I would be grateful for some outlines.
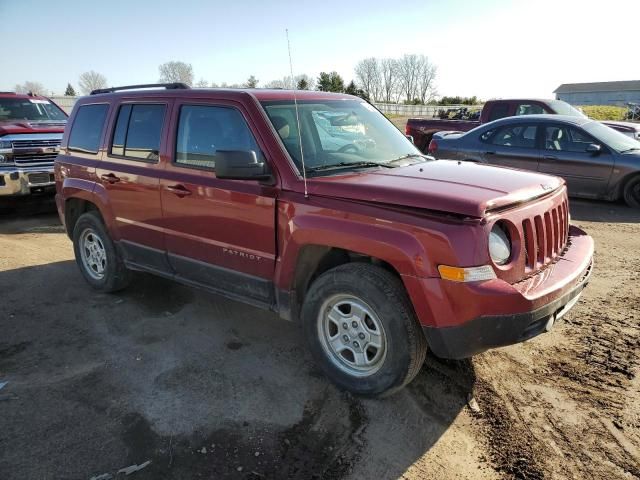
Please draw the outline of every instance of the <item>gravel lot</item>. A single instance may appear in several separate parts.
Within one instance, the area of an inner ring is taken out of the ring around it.
[[[391,478],[422,479],[565,478],[640,479],[640,378],[637,366],[640,343],[640,214],[622,205],[572,201],[572,219],[596,238],[596,271],[578,306],[552,331],[525,344],[488,352],[465,362],[440,361],[430,355],[421,373],[408,388],[386,400],[363,400],[338,391],[317,372],[304,348],[299,328],[262,311],[144,274],[138,275],[130,289],[115,295],[94,293],[83,280],[73,260],[71,244],[50,208],[39,214],[33,208],[0,216],[0,382],[9,382],[0,391],[0,479],[87,479],[107,473],[121,479],[120,468],[152,462],[126,479]],[[479,411],[468,406],[469,397],[475,399]]]

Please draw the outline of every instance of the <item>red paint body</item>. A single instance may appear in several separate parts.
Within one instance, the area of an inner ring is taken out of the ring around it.
[[[575,228],[568,232],[566,190],[561,179],[538,174],[466,163],[434,161],[388,170],[372,170],[313,178],[308,181],[309,196],[305,198],[303,182],[259,102],[263,100],[293,99],[290,91],[232,90],[173,90],[97,95],[81,99],[73,110],[56,164],[57,205],[64,222],[67,202],[73,198],[91,201],[99,210],[114,240],[133,242],[168,254],[155,267],[183,279],[188,274],[175,259],[185,258],[266,281],[276,292],[292,292],[305,246],[333,247],[386,262],[401,277],[421,324],[438,327],[460,325],[479,316],[528,312],[561,297],[584,275],[591,262],[593,243],[590,237]],[[214,172],[186,168],[173,162],[179,106],[183,103],[233,106],[242,113],[273,172],[273,183],[217,179]],[[148,163],[112,157],[108,154],[118,104],[131,101],[167,104],[158,163]],[[68,137],[79,107],[89,103],[111,104],[97,156],[68,151]],[[527,265],[520,230],[524,220],[554,211],[558,217],[555,226],[548,229],[556,248],[539,264]],[[513,223],[514,261],[507,267],[494,266],[488,254],[488,233],[499,218]],[[483,282],[457,283],[441,279],[437,269],[440,264],[463,266],[493,265],[497,279]],[[298,99],[335,99],[341,96],[319,92],[298,92]],[[169,188],[180,185],[193,193],[181,197]],[[106,180],[111,173],[121,180],[112,184]],[[282,311],[275,294],[272,308]]]

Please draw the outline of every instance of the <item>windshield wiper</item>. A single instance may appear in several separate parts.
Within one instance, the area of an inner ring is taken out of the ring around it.
[[[395,168],[395,167],[387,164],[375,162],[363,161],[358,162],[341,162],[333,164],[329,164],[319,165],[314,167],[310,167],[305,170],[308,172],[313,172],[329,170],[335,169],[350,168],[376,167]]]
[[[410,153],[405,155],[404,155],[392,160],[388,162],[389,164],[401,161],[406,159],[413,158],[421,158],[425,160],[423,161],[429,161],[433,159],[427,155],[414,153]]]
[[[624,154],[625,153],[637,150],[640,150],[640,147],[632,147],[627,149],[626,149],[620,152],[620,153]]]

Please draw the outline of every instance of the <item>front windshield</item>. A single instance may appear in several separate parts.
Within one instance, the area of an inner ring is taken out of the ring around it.
[[[609,147],[619,152],[632,151],[640,149],[640,142],[622,133],[599,122],[593,121],[582,126],[586,131]]]
[[[587,118],[586,115],[566,102],[558,100],[550,100],[550,105],[556,114],[569,116],[576,117]]]
[[[341,99],[332,100],[298,101],[299,118],[301,129],[302,149],[307,172],[317,172],[335,167],[347,168],[353,167],[398,166],[391,162],[404,158],[411,158],[415,161],[425,161],[420,151],[391,123],[378,110],[362,100]],[[302,171],[299,135],[294,100],[262,102],[267,114],[299,171]]]
[[[33,121],[63,121],[67,119],[66,114],[58,107],[47,99],[29,98],[0,98],[0,121],[22,120]]]

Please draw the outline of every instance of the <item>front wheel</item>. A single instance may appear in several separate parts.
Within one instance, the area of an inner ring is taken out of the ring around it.
[[[624,188],[623,196],[626,203],[631,207],[636,208],[640,208],[640,176],[636,176],[628,181]]]
[[[95,289],[104,292],[113,292],[128,286],[130,279],[130,272],[126,267],[98,214],[94,212],[83,213],[78,219],[73,230],[73,242],[76,261],[86,281]]]
[[[400,280],[393,274],[379,267],[362,263],[353,263],[340,266],[326,272],[316,279],[306,295],[302,310],[302,316],[306,340],[314,357],[328,378],[341,387],[354,393],[373,396],[391,394],[408,384],[420,370],[426,354],[426,340],[416,319],[409,299]]]

